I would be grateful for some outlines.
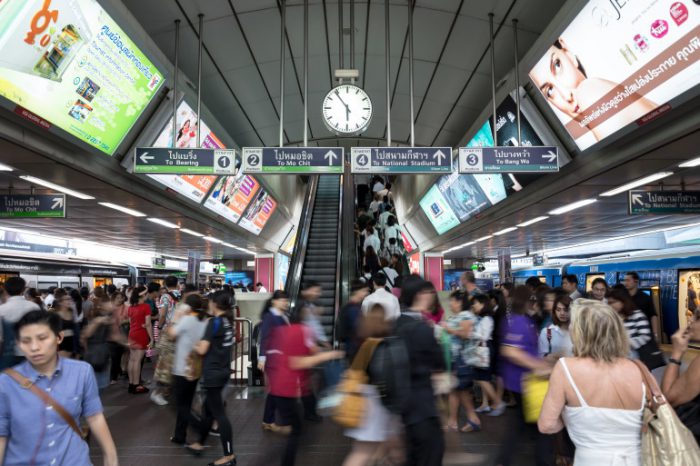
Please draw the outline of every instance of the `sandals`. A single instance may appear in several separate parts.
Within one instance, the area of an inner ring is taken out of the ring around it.
[[[457,424],[450,425],[452,424],[447,424],[443,426],[443,430],[447,432],[456,432],[460,429],[459,428]]]
[[[467,424],[459,430],[463,433],[477,432],[481,431],[481,425],[473,422],[467,419]]]

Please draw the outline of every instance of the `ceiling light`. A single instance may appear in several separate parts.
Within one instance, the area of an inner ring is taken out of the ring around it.
[[[179,226],[175,224],[161,219],[155,218],[148,218],[147,220],[153,223],[155,223],[164,226],[168,228],[177,229],[175,228],[180,228]]]
[[[581,207],[597,202],[597,199],[586,199],[584,200],[578,201],[558,208],[553,210],[548,213],[551,215],[558,215],[575,210]]]
[[[682,163],[677,166],[684,168],[695,167],[699,165],[700,165],[700,157],[694,159],[692,159]]]
[[[223,241],[219,239],[209,236],[205,236],[202,238],[206,241],[208,241],[214,243],[223,243]]]
[[[249,250],[226,242],[222,242],[222,243],[224,246],[239,250],[240,251],[248,253],[252,255],[255,255],[255,253]]]
[[[623,185],[612,190],[607,191],[599,195],[601,196],[608,197],[616,195],[634,188],[648,184],[658,180],[669,176],[673,174],[673,172],[660,172]]]
[[[180,231],[187,234],[198,237],[202,237],[205,236],[205,235],[192,230],[185,228],[181,228]]]
[[[21,178],[32,183],[40,185],[66,194],[77,198],[86,200],[95,199],[94,197],[80,192],[69,189],[48,181],[31,176],[22,175]]]
[[[146,214],[129,208],[106,202],[98,202],[98,204],[136,217],[145,217]]]
[[[15,170],[11,167],[7,165],[0,163],[0,171],[12,171]]]
[[[541,216],[519,224],[517,224],[518,227],[523,228],[538,222],[545,220],[549,218],[549,216]]]
[[[494,233],[494,235],[498,236],[503,235],[516,230],[519,229],[516,227],[510,227]]]
[[[475,240],[474,242],[478,242],[483,241],[489,239],[493,237],[493,235],[488,235],[486,236],[485,236]]]

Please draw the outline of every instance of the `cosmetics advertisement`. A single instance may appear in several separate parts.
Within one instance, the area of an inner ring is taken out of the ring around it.
[[[277,206],[277,202],[264,189],[260,189],[258,193],[245,215],[239,222],[239,226],[258,236],[275,210]]]
[[[114,21],[100,6],[96,0],[2,0],[0,4],[0,95],[18,105],[16,111],[28,111],[106,154],[112,155],[156,93],[163,84],[163,76]]]
[[[586,149],[634,122],[641,124],[669,109],[668,103],[700,83],[700,5],[690,0],[642,0],[630,1],[590,0],[572,22],[559,36],[529,73],[530,78],[580,149]]]
[[[235,223],[240,219],[243,212],[252,200],[261,185],[252,177],[239,172],[238,176],[226,176],[220,177],[208,199],[205,202],[204,206],[209,209],[217,213],[231,222]]]

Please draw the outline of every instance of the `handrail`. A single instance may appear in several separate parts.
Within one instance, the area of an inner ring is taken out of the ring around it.
[[[247,325],[247,333],[243,332],[240,334],[244,336],[244,343],[247,336],[247,352],[245,353],[238,354],[238,346],[241,341],[235,341],[232,347],[232,356],[234,368],[234,377],[238,372],[238,360],[240,355],[241,363],[240,372],[242,376],[244,368],[243,363],[243,357],[248,356],[248,362],[250,362],[250,356],[252,355],[253,345],[253,324],[251,319],[246,318],[236,317],[234,320],[234,335],[238,335],[238,325],[242,323]],[[253,381],[252,380],[254,369],[253,367],[247,373],[247,386],[251,386]]]
[[[309,183],[300,219],[300,226],[296,241],[295,250],[295,254],[292,254],[292,261],[286,285],[286,291],[289,297],[290,303],[290,313],[294,311],[301,285],[301,276],[306,254],[306,247],[308,240],[313,210],[319,182],[319,175],[310,176]]]
[[[333,331],[332,340],[335,344],[336,338],[336,331],[340,306],[341,294],[341,284],[342,280],[341,273],[341,267],[343,243],[343,214],[344,174],[340,175],[339,190],[340,194],[339,198],[337,236],[337,246],[335,282],[335,293],[334,308]],[[345,168],[345,163],[342,164]]]

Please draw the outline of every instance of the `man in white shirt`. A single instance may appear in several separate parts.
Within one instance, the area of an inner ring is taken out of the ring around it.
[[[380,304],[384,308],[386,320],[393,321],[399,317],[401,312],[399,301],[392,293],[388,292],[385,288],[387,281],[386,276],[381,272],[374,275],[372,280],[373,282],[375,291],[364,299],[362,303],[362,313],[365,314],[376,304]]]
[[[378,176],[372,188],[373,193],[376,193],[384,190],[385,188],[385,186],[382,181]]]
[[[14,325],[18,321],[26,314],[31,311],[40,310],[39,306],[35,303],[26,299],[23,295],[26,284],[25,280],[20,277],[9,277],[5,284],[5,290],[9,296],[8,300],[4,304],[0,305],[0,320],[2,324],[2,356],[0,356],[0,371],[22,362],[23,354],[17,345],[15,345],[16,337],[15,339]]]
[[[562,277],[562,287],[569,295],[573,302],[574,301],[582,297],[581,293],[578,290],[578,277],[574,274],[567,274]]]
[[[48,308],[52,306],[54,302],[55,298],[54,296],[54,292],[56,288],[55,286],[51,286],[48,290],[48,294],[44,299],[44,305]]]

